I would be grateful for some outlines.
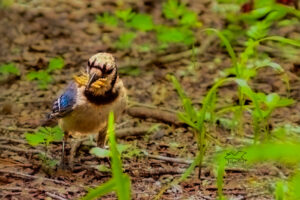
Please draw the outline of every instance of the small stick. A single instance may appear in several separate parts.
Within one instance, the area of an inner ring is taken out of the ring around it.
[[[45,192],[46,195],[52,198],[60,200],[68,200],[58,195],[50,193],[51,192]]]
[[[149,133],[149,131],[150,127],[137,127],[133,128],[126,128],[118,130],[116,130],[116,137],[119,138],[123,138],[129,136],[139,136],[144,135],[148,133]]]
[[[165,111],[164,111],[157,109],[152,109],[144,107],[132,107],[127,109],[127,113],[132,116],[134,117],[143,118],[151,118],[156,120],[161,121],[165,123],[173,124],[177,126],[183,126],[184,124],[183,122],[179,121],[176,115],[176,114]]]
[[[154,159],[161,160],[169,162],[173,162],[177,163],[186,164],[188,165],[192,163],[193,161],[188,159],[176,158],[169,157],[157,155],[152,155],[145,152],[144,153],[145,155],[150,158]]]

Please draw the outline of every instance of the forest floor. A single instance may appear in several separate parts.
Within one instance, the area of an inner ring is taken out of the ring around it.
[[[94,15],[116,9],[117,1],[29,1],[25,4],[17,3],[8,8],[0,10],[0,63],[14,62],[21,70],[22,75],[30,71],[45,68],[50,58],[60,56],[65,59],[65,67],[54,74],[54,80],[47,90],[40,90],[34,82],[27,81],[24,76],[13,78],[1,83],[0,94],[0,199],[76,199],[86,194],[87,189],[105,182],[110,178],[110,173],[97,170],[95,166],[102,164],[110,167],[106,159],[97,158],[89,153],[90,146],[83,145],[77,153],[74,170],[46,169],[37,154],[42,148],[28,145],[24,136],[24,132],[32,132],[51,109],[52,103],[72,79],[74,74],[78,74],[84,68],[89,57],[97,52],[110,52],[115,56],[120,69],[135,65],[141,71],[136,76],[121,74],[121,78],[126,86],[130,103],[129,108],[137,107],[142,110],[148,108],[157,115],[176,116],[176,111],[181,109],[180,101],[170,81],[166,78],[166,74],[174,74],[194,103],[200,102],[222,70],[230,66],[230,60],[217,38],[199,33],[197,35],[201,52],[196,55],[196,66],[192,67],[191,55],[182,56],[188,49],[184,47],[169,48],[163,52],[152,50],[145,52],[138,51],[137,45],[145,40],[150,43],[153,38],[146,34],[129,49],[117,50],[110,46],[122,30],[118,28],[110,29],[97,25]],[[153,199],[159,192],[163,186],[181,175],[188,166],[188,160],[193,159],[197,151],[197,144],[191,130],[176,121],[166,123],[148,116],[144,119],[136,117],[132,114],[125,114],[117,126],[117,130],[142,128],[147,130],[151,127],[156,127],[152,132],[144,135],[123,137],[117,141],[123,144],[129,144],[131,149],[145,151],[150,155],[130,155],[123,157],[123,168],[132,180],[132,199]],[[226,171],[224,193],[228,197],[235,199],[273,199],[272,184],[279,177],[289,176],[289,170],[279,165],[261,164],[249,169],[231,168]],[[162,199],[215,199],[217,195],[216,179],[211,166],[207,165],[202,171],[200,182],[197,171],[185,181],[169,189],[163,194]],[[279,124],[300,124],[300,96],[299,63],[291,63],[276,57],[276,52],[272,57],[284,67],[290,79],[291,97],[297,101],[292,106],[278,109],[273,113],[271,123],[274,127]],[[231,145],[242,146],[244,138],[231,135],[229,130],[221,126],[217,126],[208,133],[215,139],[209,142],[205,163],[209,161],[218,146],[226,147]],[[263,69],[253,82],[254,88],[267,93],[274,92],[285,95],[285,86],[276,73],[268,69]],[[211,10],[212,4],[209,0],[189,1],[192,8],[201,14],[199,18],[206,27],[222,28],[225,22]],[[162,5],[160,1],[144,1],[129,2],[134,9],[151,14],[155,20],[160,20],[156,10],[161,10]],[[237,101],[236,86],[229,84],[220,89],[218,94],[220,103]],[[53,158],[60,160],[62,143],[57,142],[50,145],[50,153]],[[279,35],[286,36],[300,31],[296,28],[287,30],[276,30]],[[246,137],[251,137],[251,123],[246,122],[245,133]],[[101,199],[113,199],[117,197],[110,193]],[[177,158],[167,161],[163,158]],[[71,148],[68,143],[67,150]]]

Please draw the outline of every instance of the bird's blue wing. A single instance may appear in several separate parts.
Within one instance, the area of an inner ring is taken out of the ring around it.
[[[71,112],[72,112],[76,103],[77,92],[77,88],[75,83],[71,83],[67,88],[63,94],[53,103],[52,112],[49,117],[52,118],[60,118],[65,116]]]

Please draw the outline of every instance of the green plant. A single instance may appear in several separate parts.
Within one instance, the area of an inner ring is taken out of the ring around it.
[[[132,19],[135,15],[137,13],[131,12],[133,11],[129,8],[130,9],[122,10],[116,10],[115,15],[120,19],[126,23],[127,22]]]
[[[166,44],[173,43],[183,43],[186,45],[190,45],[194,43],[195,41],[194,33],[189,29],[184,27],[175,27],[161,26],[157,26],[156,30],[156,34],[157,40],[161,42]]]
[[[185,4],[180,2],[176,0],[168,0],[168,1],[163,3],[163,12],[164,16],[168,19],[175,20],[175,21],[178,25],[190,27],[200,27],[202,24],[198,21],[197,16],[197,14],[191,10],[188,9]]]
[[[20,74],[20,70],[16,67],[14,63],[7,63],[9,64],[4,64],[0,65],[0,74],[4,75],[8,75],[11,74],[19,76]]]
[[[260,133],[266,134],[265,135],[265,139],[267,139],[270,134],[269,126],[268,122],[272,112],[277,108],[279,107],[283,107],[288,106],[294,103],[294,100],[287,98],[281,98],[278,94],[274,93],[269,94],[267,95],[263,93],[254,93],[245,80],[239,79],[236,80],[240,88],[242,93],[248,96],[254,104],[254,109],[250,111],[252,115],[254,126],[254,141],[257,142],[259,134]]]
[[[88,194],[81,199],[84,200],[89,200],[93,199],[98,198],[110,192],[115,191],[117,194],[119,200],[129,200],[131,195],[130,188],[131,182],[130,184],[130,179],[128,175],[123,173],[121,160],[119,150],[118,152],[117,146],[114,129],[114,115],[111,111],[109,115],[108,126],[109,143],[112,171],[112,178],[108,181],[105,183],[93,189],[89,190]]]
[[[103,24],[107,26],[116,27],[118,25],[118,21],[117,17],[107,12],[106,12],[104,13],[102,14],[104,15],[96,15],[96,22],[100,24]]]
[[[271,143],[264,143],[238,149],[243,152],[247,167],[257,163],[268,162],[278,162],[282,164],[295,166],[299,165],[300,161],[298,154],[300,147],[300,143],[282,142],[275,142]],[[295,172],[286,183],[281,181],[278,182],[275,191],[275,195],[276,199],[300,199],[299,185],[300,187],[300,174],[298,170],[295,170]],[[231,148],[223,151],[215,156],[215,171],[217,178],[218,194],[220,199],[225,198],[222,192],[223,186],[223,178],[227,164],[226,155],[232,151]]]
[[[58,57],[56,58],[54,58],[50,59],[48,67],[46,70],[42,70],[29,72],[26,76],[26,77],[29,81],[33,81],[36,80],[39,88],[42,89],[47,89],[49,84],[53,81],[51,74],[52,73],[57,70],[62,69],[64,65],[64,61],[62,58]]]
[[[133,15],[130,20],[126,22],[126,26],[142,31],[149,31],[153,30],[154,26],[154,24],[151,16],[147,14],[142,14],[138,13],[134,15]]]
[[[257,40],[265,37],[269,34],[271,27],[280,25],[281,22],[285,22],[283,23],[287,25],[291,24],[286,22],[290,20],[285,18],[288,14],[293,15],[298,18],[300,17],[300,11],[292,7],[285,6],[280,4],[273,0],[255,0],[252,5],[251,1],[247,3],[251,4],[251,9],[247,12],[241,12],[239,8],[245,3],[245,1],[235,2],[229,2],[219,1],[218,7],[220,12],[225,7],[237,7],[237,9],[226,10],[228,12],[224,12],[229,23],[227,27],[222,31],[231,41],[235,41],[247,37]],[[238,5],[231,4],[233,3],[238,4]],[[244,28],[246,25],[246,29]]]
[[[95,147],[90,150],[90,153],[100,158],[110,157],[111,151],[109,150],[97,147]],[[120,155],[122,155],[123,152],[129,148],[129,145],[117,144],[117,149]]]
[[[57,161],[49,158],[48,153],[48,147],[50,143],[60,141],[62,140],[64,134],[62,130],[57,126],[53,128],[49,127],[40,127],[36,132],[32,133],[25,133],[25,137],[29,145],[36,146],[40,145],[44,146],[45,153],[40,155],[41,160],[48,166],[52,167],[58,163]]]
[[[239,90],[239,101],[240,109],[235,109],[235,117],[234,121],[239,121],[239,132],[243,132],[242,127],[243,122],[242,119],[242,114],[244,109],[245,99],[244,95],[248,95],[254,103],[255,107],[254,111],[252,112],[253,116],[255,139],[257,139],[260,128],[259,123],[263,122],[264,123],[266,122],[268,117],[265,118],[262,112],[260,105],[262,103],[248,85],[247,82],[257,74],[258,69],[265,67],[270,67],[280,73],[283,73],[285,77],[284,71],[279,64],[273,62],[268,58],[261,60],[257,57],[256,52],[256,47],[262,42],[271,40],[279,42],[279,43],[293,45],[299,47],[300,45],[300,41],[293,40],[285,38],[278,36],[272,36],[268,37],[255,41],[250,39],[245,43],[245,47],[244,51],[237,56],[232,47],[228,39],[219,31],[215,29],[205,29],[205,31],[212,32],[216,34],[220,39],[223,43],[227,51],[231,58],[232,62],[232,67],[226,70],[227,74],[226,76],[230,75],[234,75],[238,80]],[[290,88],[287,80],[287,88]],[[270,107],[270,114],[273,110]],[[264,117],[266,120],[261,121]],[[289,105],[292,103],[290,99],[290,101]]]
[[[132,43],[136,36],[136,34],[132,32],[129,32],[121,34],[118,40],[115,44],[116,48],[121,49],[126,49],[131,47]]]

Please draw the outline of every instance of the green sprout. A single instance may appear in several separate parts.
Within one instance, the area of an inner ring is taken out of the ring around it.
[[[16,66],[14,63],[10,63],[6,64],[0,65],[0,74],[5,75],[14,74],[12,75],[20,76],[20,71]]]
[[[258,163],[271,162],[277,162],[286,165],[293,165],[295,166],[299,165],[300,161],[298,154],[300,147],[300,143],[282,142],[274,142],[270,143],[268,142],[266,143],[258,144],[238,149],[238,151],[244,152],[244,159],[246,162],[245,164],[248,166]],[[300,199],[299,185],[300,187],[300,174],[298,170],[295,170],[295,172],[286,183],[281,181],[277,185],[275,191],[275,195],[276,199]],[[218,193],[219,199],[225,199],[223,192],[223,177],[225,173],[226,166],[228,165],[228,160],[226,160],[226,155],[232,151],[232,149],[226,149],[220,153],[216,154],[214,161],[215,171],[217,178]],[[237,151],[236,149],[233,151]]]
[[[109,154],[111,159],[112,174],[112,178],[110,180],[103,184],[93,189],[89,190],[87,195],[82,198],[82,200],[90,200],[98,198],[108,193],[115,191],[119,200],[130,200],[131,198],[131,192],[130,188],[131,186],[130,179],[128,175],[123,173],[122,164],[120,154],[116,140],[114,128],[114,115],[111,111],[109,115],[108,126],[109,145],[110,149],[108,153],[108,151],[104,151],[97,149],[93,150],[93,154],[97,152],[101,155]]]
[[[191,10],[188,9],[185,4],[182,3],[176,0],[168,0],[167,2],[163,3],[163,12],[164,16],[168,19],[174,20],[180,25],[190,27],[200,27],[202,24],[198,21],[197,16],[197,14]]]
[[[64,134],[62,130],[57,126],[53,128],[49,127],[40,127],[36,132],[32,133],[25,133],[25,137],[29,145],[34,146],[42,145],[45,151],[44,154],[41,154],[39,155],[42,161],[48,166],[53,167],[58,163],[57,161],[50,158],[49,159],[48,152],[48,146],[53,142],[57,142],[62,140]]]
[[[135,15],[135,13],[129,8],[130,9],[122,10],[117,10],[115,13],[116,16],[124,22],[126,23],[127,22],[132,19]]]
[[[163,26],[157,26],[156,30],[156,34],[157,40],[161,42],[166,44],[173,43],[183,43],[186,45],[190,45],[194,43],[195,42],[195,38],[193,33],[191,30],[184,27],[180,28],[171,27]]]
[[[102,15],[97,15],[96,18],[96,22],[100,24],[103,24],[107,26],[116,27],[118,25],[118,21],[117,17],[107,12],[106,12],[101,16]]]
[[[116,48],[121,49],[127,49],[131,47],[132,43],[136,36],[136,34],[132,32],[129,32],[121,34],[118,40],[115,44]]]
[[[137,13],[128,21],[127,20],[126,26],[142,31],[150,31],[154,29],[154,24],[151,16],[150,15]]]
[[[29,72],[26,76],[26,78],[30,81],[36,81],[40,89],[47,89],[49,84],[53,81],[53,79],[51,75],[54,71],[62,69],[64,65],[64,61],[62,58],[59,57],[55,58],[51,58],[47,69],[46,70],[42,70]]]

